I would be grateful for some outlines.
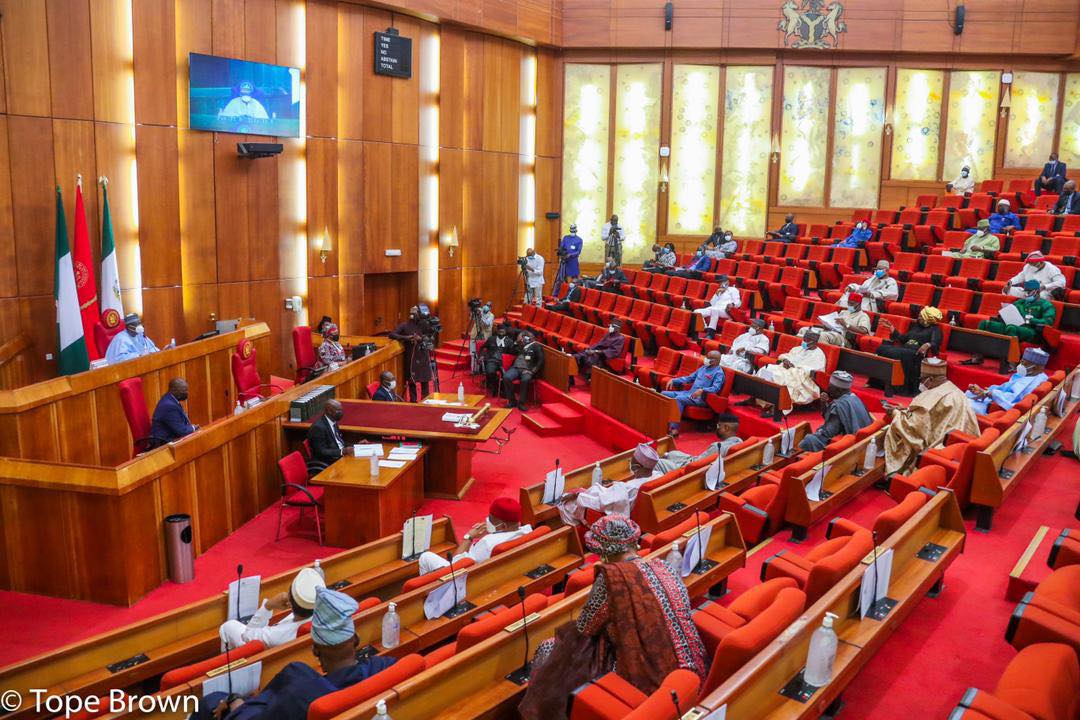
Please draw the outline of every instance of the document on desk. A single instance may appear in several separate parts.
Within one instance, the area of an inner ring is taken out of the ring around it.
[[[415,460],[421,448],[411,447],[407,448],[399,447],[394,447],[390,449],[388,456],[389,459],[396,459]]]
[[[1023,326],[1026,322],[1024,317],[1014,305],[1011,304],[1002,306],[999,310],[999,317],[1006,325]]]
[[[256,575],[241,578],[230,583],[228,589],[228,607],[227,620],[239,619],[245,622],[253,616],[259,606],[259,597],[261,586],[261,575]]]
[[[361,443],[353,445],[355,457],[367,457],[374,455],[381,458],[383,454],[383,447],[381,443]]]
[[[230,691],[242,697],[247,697],[258,692],[260,688],[262,662],[258,661],[250,664],[244,664],[233,670],[209,677],[203,683],[202,692],[204,698],[215,692],[226,694]]]
[[[818,317],[819,323],[828,330],[836,332],[840,332],[844,329],[838,324],[839,315],[838,312],[833,312]]]
[[[706,525],[692,535],[686,545],[680,570],[680,576],[684,578],[689,576],[703,561],[708,548],[713,526]]]
[[[441,417],[443,422],[457,423],[466,421],[472,416],[471,413],[455,413],[447,412]]]
[[[425,617],[431,621],[443,616],[460,601],[466,599],[466,585],[467,575],[462,572],[457,572],[453,581],[448,580],[429,593],[426,598],[424,604]]]
[[[831,466],[827,464],[821,464],[818,468],[811,480],[807,484],[805,489],[807,498],[812,502],[817,502],[821,500],[820,494],[824,480],[827,476]]]
[[[408,460],[391,458],[380,460],[379,465],[380,467],[398,469],[403,468],[407,464]]]
[[[860,618],[865,618],[875,603],[887,596],[891,575],[893,556],[893,548],[877,551],[876,560],[871,561],[864,572],[860,592]]]
[[[414,516],[405,521],[402,532],[403,540],[402,559],[408,558],[428,550],[431,545],[431,538],[434,515]]]

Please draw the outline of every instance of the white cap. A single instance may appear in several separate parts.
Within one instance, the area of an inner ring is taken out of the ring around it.
[[[305,609],[314,609],[315,601],[318,588],[325,588],[325,582],[321,573],[313,568],[303,568],[295,577],[291,586],[291,596],[298,606]]]
[[[392,612],[396,611],[396,603],[394,602],[389,602],[388,605],[388,610]]]

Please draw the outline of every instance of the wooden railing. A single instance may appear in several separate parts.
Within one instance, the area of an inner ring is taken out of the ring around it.
[[[675,399],[666,397],[651,389],[635,383],[601,369],[597,369],[592,373],[591,390],[591,405],[596,409],[646,435],[651,438],[658,438],[667,435],[669,424],[681,420]]]
[[[32,342],[24,332],[0,345],[0,391],[13,390],[29,383],[32,378],[29,354]]]

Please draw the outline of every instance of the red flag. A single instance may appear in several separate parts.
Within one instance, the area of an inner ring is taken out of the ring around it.
[[[74,241],[72,249],[73,267],[83,329],[90,360],[94,360],[102,357],[96,346],[94,328],[100,319],[92,252],[90,244],[82,191],[81,175],[78,177],[76,192],[74,227]]]

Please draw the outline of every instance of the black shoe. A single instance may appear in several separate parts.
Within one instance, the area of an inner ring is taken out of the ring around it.
[[[754,404],[757,400],[757,398],[751,396],[741,401],[734,403],[735,406],[749,406]]]
[[[505,408],[512,409],[519,409],[519,405],[515,402],[513,401],[509,401],[505,404]]]
[[[979,355],[975,355],[970,358],[959,363],[961,365],[982,365],[984,361],[983,356]]]

